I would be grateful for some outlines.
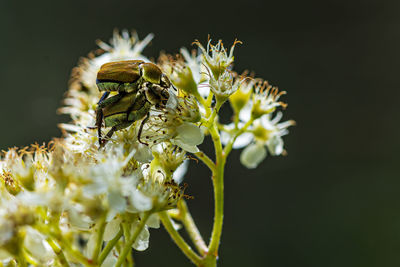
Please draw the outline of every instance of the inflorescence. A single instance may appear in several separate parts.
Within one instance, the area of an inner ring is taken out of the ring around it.
[[[97,102],[101,95],[96,85],[96,73],[105,62],[138,59],[150,62],[141,52],[154,36],[150,34],[141,42],[135,34],[116,31],[110,43],[98,42],[100,49],[81,60],[73,71],[70,86],[60,112],[71,116],[71,123],[59,125],[64,134],[63,138],[55,139],[46,147],[37,145],[22,149],[13,148],[3,152],[0,163],[0,266],[79,266],[119,266],[124,260],[125,264],[132,264],[131,247],[141,252],[149,246],[149,228],[158,228],[160,224],[159,214],[166,212],[177,220],[169,219],[178,229],[177,219],[172,214],[179,214],[179,202],[191,197],[184,193],[186,186],[180,185],[186,172],[192,154],[199,158],[214,172],[218,174],[216,164],[198,148],[204,142],[204,136],[210,134],[216,144],[216,162],[221,162],[218,155],[227,156],[232,149],[244,148],[240,157],[241,163],[248,168],[256,168],[268,154],[275,156],[285,154],[283,136],[288,134],[288,127],[294,125],[294,121],[280,122],[283,113],[277,110],[286,108],[286,104],[278,100],[286,93],[262,80],[245,74],[239,75],[232,70],[234,46],[241,42],[235,41],[229,52],[220,41],[213,45],[210,39],[205,47],[198,41],[193,42],[199,49],[191,51],[183,48],[177,56],[162,54],[157,64],[170,79],[176,90],[170,89],[168,103],[161,107],[152,107],[141,135],[146,144],[138,142],[139,120],[125,129],[116,131],[103,148],[99,148],[97,132],[94,128]],[[218,121],[219,108],[228,101],[233,111],[232,123],[224,124]],[[208,254],[204,242],[199,242],[199,258],[206,259]],[[198,259],[187,252],[194,263],[199,265]],[[219,149],[224,149],[225,154],[218,154]]]

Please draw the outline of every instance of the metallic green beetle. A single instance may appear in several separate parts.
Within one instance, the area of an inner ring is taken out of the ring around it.
[[[171,85],[171,83],[166,75],[162,73],[159,67],[152,63],[146,63],[140,60],[130,60],[126,61],[111,62],[102,65],[98,72],[96,81],[99,91],[105,91],[98,103],[96,111],[96,125],[98,132],[100,146],[105,146],[106,140],[111,137],[115,131],[126,128],[136,121],[143,119],[139,129],[138,138],[140,143],[147,144],[139,140],[144,124],[149,117],[149,112],[152,106],[158,107],[165,106],[169,96],[168,89]],[[101,128],[104,117],[105,127],[112,127],[110,131],[106,134],[106,139],[103,139],[101,135]],[[112,91],[117,92],[115,96],[108,97]]]

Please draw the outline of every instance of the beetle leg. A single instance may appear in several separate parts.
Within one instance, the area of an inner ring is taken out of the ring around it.
[[[98,129],[98,134],[100,144],[101,142],[101,132],[100,130],[103,117],[103,114],[101,109],[97,108],[96,111],[96,122],[95,127],[88,127],[91,129]],[[98,102],[98,106],[100,104],[109,96],[110,92],[105,92],[102,96]]]
[[[139,143],[144,144],[148,146],[148,143],[142,142],[140,138],[141,138],[142,131],[145,123],[146,123],[150,116],[150,112],[149,111],[146,115],[146,117],[142,120],[139,130],[138,135],[138,139]]]
[[[103,142],[101,135],[101,129],[103,117],[103,108],[114,103],[118,102],[125,94],[123,93],[118,94],[109,98],[107,98],[110,93],[111,92],[105,92],[100,99],[98,103],[98,105],[96,109],[96,127],[98,131],[99,144],[101,145]]]
[[[100,99],[97,104],[100,104],[101,103],[109,96],[110,92],[105,92]]]
[[[117,130],[116,127],[117,126],[113,126],[106,135],[104,139],[99,138],[100,146],[100,147],[104,147],[106,143],[107,143],[109,138],[111,138],[111,137],[116,130]]]
[[[102,123],[103,117],[103,112],[101,108],[98,108],[96,111],[96,125],[98,133],[98,137],[100,146],[102,145],[101,130]]]
[[[132,122],[125,122],[127,123],[122,123],[119,125],[113,126],[106,135],[104,139],[101,140],[100,147],[104,147],[104,146],[112,136],[114,132],[125,128],[132,124]]]
[[[97,109],[100,109],[117,102],[126,94],[122,92],[120,93],[115,95],[109,98],[105,99],[102,97],[98,103]],[[106,91],[105,95],[107,93]]]

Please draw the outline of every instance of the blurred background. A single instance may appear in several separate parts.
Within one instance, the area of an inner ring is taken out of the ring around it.
[[[150,32],[156,34],[153,43],[143,51],[146,56],[157,58],[161,50],[175,54],[182,45],[190,48],[194,38],[206,43],[208,33],[214,40],[221,39],[229,47],[236,37],[244,42],[235,51],[235,68],[239,73],[248,68],[288,93],[282,100],[290,104],[284,114],[284,119],[295,119],[297,124],[284,139],[288,155],[284,157],[269,157],[256,170],[248,170],[239,163],[240,150],[232,153],[226,174],[226,211],[219,266],[272,266],[276,267],[365,266],[387,267],[400,265],[400,169],[399,164],[400,134],[399,118],[400,80],[400,1],[333,1],[306,0],[302,1],[196,1],[25,1],[21,2],[0,0],[1,58],[0,150],[15,146],[24,146],[36,141],[41,144],[61,135],[56,123],[69,121],[68,117],[55,114],[66,90],[71,70],[77,63],[79,58],[96,48],[95,39],[108,41],[114,28],[136,30],[142,39]],[[209,174],[204,166],[193,161],[186,180],[189,184],[187,192],[195,197],[189,205],[203,235],[208,238],[212,226],[213,199]],[[144,252],[136,253],[137,266],[192,266],[172,242],[164,230],[151,230],[150,248]]]

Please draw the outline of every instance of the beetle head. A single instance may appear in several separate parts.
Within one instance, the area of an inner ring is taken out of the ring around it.
[[[166,105],[167,102],[169,97],[169,94],[166,88],[156,84],[147,83],[145,84],[146,88],[145,90],[146,98],[151,104],[156,105]]]
[[[139,67],[140,75],[145,82],[148,82],[154,84],[160,84],[161,82],[162,72],[160,68],[156,65],[152,63],[141,63]]]
[[[171,86],[171,83],[168,77],[164,74],[161,75],[161,80],[160,85],[165,88],[167,89],[168,88]]]

